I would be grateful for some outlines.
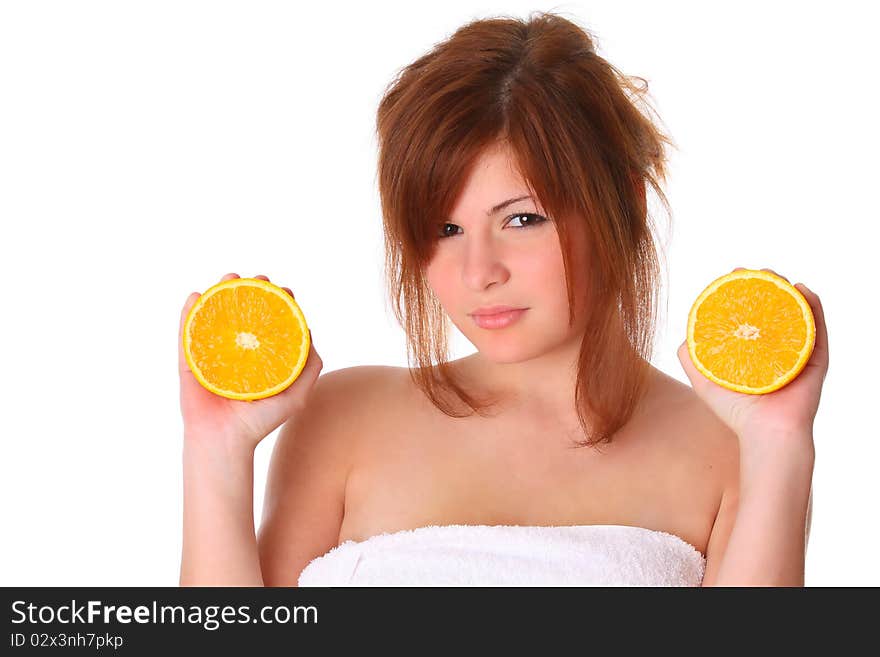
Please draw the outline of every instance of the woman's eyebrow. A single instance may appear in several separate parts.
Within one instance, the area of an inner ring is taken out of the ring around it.
[[[494,206],[487,212],[487,216],[491,216],[496,213],[503,209],[509,205],[516,202],[527,199],[532,198],[530,195],[527,195],[516,198],[512,198],[498,204]]]
[[[498,204],[489,209],[486,214],[487,217],[490,217],[506,207],[514,203],[527,199],[531,199],[534,198],[530,195],[524,195],[518,197],[509,199]]]

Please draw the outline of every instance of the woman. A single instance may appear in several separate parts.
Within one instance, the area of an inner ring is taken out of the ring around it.
[[[281,395],[251,403],[222,399],[201,388],[180,356],[181,404],[184,421],[184,541],[180,584],[270,585],[619,584],[650,585],[803,585],[813,460],[812,426],[827,365],[827,340],[819,298],[800,284],[817,317],[817,342],[810,365],[787,387],[759,397],[733,393],[710,382],[692,367],[684,342],[678,353],[692,388],[650,366],[660,271],[647,211],[646,185],[650,184],[664,204],[665,144],[672,144],[638,106],[642,91],[596,53],[587,31],[558,16],[544,12],[528,20],[474,20],[406,68],[386,92],[378,109],[379,184],[386,238],[387,270],[396,316],[406,330],[411,368],[361,366],[325,373],[314,345],[301,377]],[[283,423],[272,456],[259,535],[254,535],[253,453],[257,443]],[[448,317],[477,348],[476,354],[451,362],[447,359]],[[199,295],[194,292],[184,305],[181,322]]]

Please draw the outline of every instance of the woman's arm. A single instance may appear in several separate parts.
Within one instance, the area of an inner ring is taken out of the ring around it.
[[[257,445],[283,423],[303,410],[323,366],[312,339],[305,367],[295,381],[280,393],[254,401],[229,399],[210,392],[195,377],[184,354],[183,335],[186,318],[201,294],[193,293],[187,299],[181,312],[178,335],[178,359],[180,382],[180,404],[184,427],[183,466],[183,541],[180,576],[180,586],[262,586],[263,582],[255,532],[253,507],[254,453]],[[227,281],[240,276],[231,272],[220,280]],[[265,275],[254,277],[268,281]],[[282,288],[289,294],[293,295],[289,288]]]
[[[180,586],[263,586],[254,525],[253,502],[253,450],[243,448],[239,453],[225,455],[219,459],[216,449],[210,450],[203,448],[207,441],[185,440],[183,452],[184,487],[183,518],[183,545],[180,578]]]
[[[812,437],[785,437],[765,435],[751,437],[740,444],[750,446],[741,450],[738,505],[729,509],[736,514],[723,553],[710,554],[708,558],[716,563],[710,564],[713,575],[711,581],[704,581],[704,586],[804,586],[805,557],[814,456]],[[727,524],[723,520],[715,525],[723,529]]]
[[[706,378],[692,363],[686,339],[678,348],[679,359],[697,394],[739,439],[740,472],[737,481],[727,485],[709,543],[705,583],[726,586],[760,585],[804,586],[805,551],[815,450],[813,439],[813,427],[829,362],[828,333],[821,301],[817,295],[800,282],[796,287],[810,304],[816,327],[815,341],[810,358],[803,370],[783,387],[762,395],[749,395],[727,389]]]

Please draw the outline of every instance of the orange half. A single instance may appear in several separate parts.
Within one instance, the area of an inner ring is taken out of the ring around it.
[[[310,334],[303,312],[290,294],[280,287],[264,280],[251,278],[234,278],[213,286],[198,298],[186,317],[183,332],[183,348],[186,360],[199,383],[213,393],[232,399],[250,401],[275,395],[290,386],[303,370],[310,350]]]
[[[742,269],[720,277],[707,286],[692,305],[688,318],[687,341],[690,356],[696,368],[709,379],[726,388],[747,394],[766,394],[782,387],[794,379],[803,370],[813,351],[816,331],[814,318],[807,299],[784,278],[763,270]]]

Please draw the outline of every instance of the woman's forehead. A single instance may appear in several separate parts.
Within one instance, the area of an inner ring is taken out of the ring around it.
[[[489,216],[496,214],[513,203],[524,202],[539,203],[531,188],[516,168],[514,160],[506,153],[493,148],[493,152],[482,155],[468,173],[460,194],[453,206],[452,213],[479,214],[483,213]]]

